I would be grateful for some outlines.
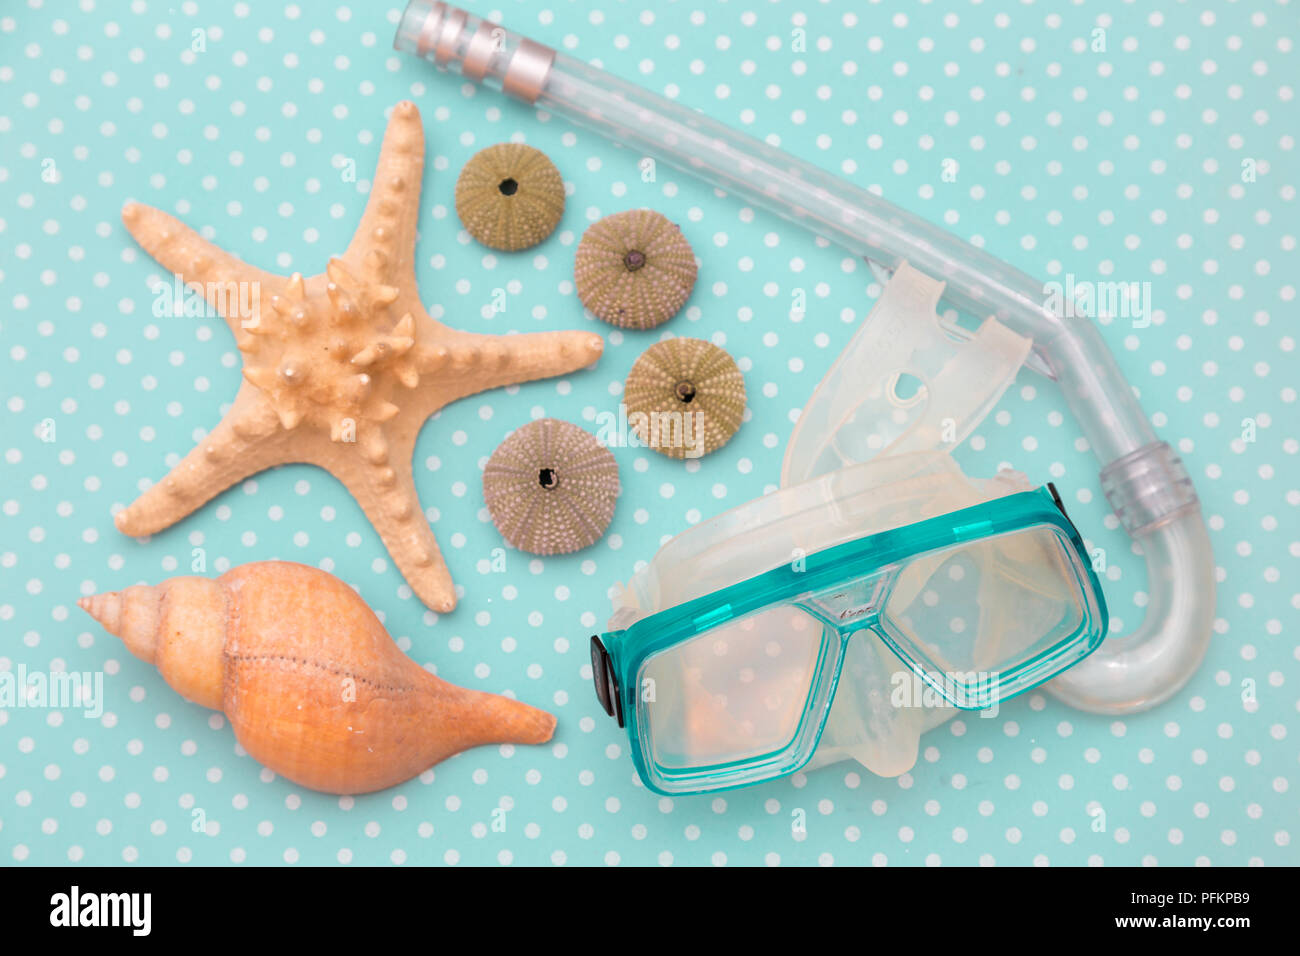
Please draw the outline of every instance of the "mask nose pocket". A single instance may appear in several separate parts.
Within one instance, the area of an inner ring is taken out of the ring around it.
[[[848,638],[834,700],[816,752],[808,768],[820,767],[848,758],[854,759],[876,775],[889,777],[909,771],[917,759],[919,737],[924,728],[924,710],[907,699],[905,707],[895,705],[900,680],[912,681],[912,674],[870,629],[861,629]]]

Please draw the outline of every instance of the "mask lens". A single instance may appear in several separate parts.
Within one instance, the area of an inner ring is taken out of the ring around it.
[[[879,624],[887,640],[911,663],[924,669],[944,690],[950,701],[960,707],[983,707],[1037,683],[1087,654],[1094,644],[1093,612],[1077,557],[1069,541],[1051,527],[1038,527],[985,539],[916,557],[902,568],[884,608]]]
[[[756,759],[784,750],[795,738],[804,714],[823,641],[823,624],[799,608],[780,605],[710,630],[648,658],[640,670],[638,689],[652,760],[666,771],[697,769]]]

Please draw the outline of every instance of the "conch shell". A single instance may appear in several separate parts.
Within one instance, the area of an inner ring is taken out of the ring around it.
[[[324,571],[295,563],[261,562],[239,566],[216,579],[177,576],[156,586],[139,585],[80,599],[77,603],[140,659],[155,664],[169,685],[188,700],[226,713],[239,743],[260,763],[301,786],[332,793],[355,794],[391,787],[468,748],[489,743],[542,744],[551,738],[556,722],[552,715],[509,698],[459,687],[436,678],[401,652],[367,604],[346,584]]]

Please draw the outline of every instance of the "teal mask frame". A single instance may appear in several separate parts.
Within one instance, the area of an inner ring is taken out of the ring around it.
[[[627,729],[637,772],[650,791],[671,796],[721,791],[762,782],[797,772],[813,757],[830,712],[850,637],[864,629],[881,638],[908,668],[953,706],[976,711],[1037,686],[1089,655],[1105,638],[1109,620],[1104,595],[1081,536],[1067,516],[1053,484],[1017,493],[940,516],[842,543],[805,556],[798,567],[787,563],[720,590],[643,617],[625,629],[591,637],[593,680],[601,707]],[[983,686],[974,693],[958,689],[916,658],[878,622],[888,594],[881,596],[871,612],[840,623],[800,600],[924,554],[1001,535],[1043,527],[1059,535],[1071,560],[1082,613],[1077,629],[1034,656],[999,674],[996,686]],[[823,623],[823,635],[805,707],[791,741],[777,751],[733,762],[684,770],[660,766],[653,758],[646,705],[636,690],[641,669],[651,656],[728,622],[780,605],[797,605]]]

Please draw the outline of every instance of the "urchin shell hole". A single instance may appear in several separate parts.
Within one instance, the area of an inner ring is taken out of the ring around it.
[[[498,184],[498,189],[502,195],[513,196],[518,190],[518,182],[513,178],[507,177]]]
[[[696,396],[697,392],[694,384],[688,381],[681,381],[675,387],[674,392],[678,400],[684,403],[691,403]]]
[[[553,468],[541,468],[538,473],[538,481],[540,486],[545,489],[550,490],[556,488],[559,483],[559,475]]]
[[[623,260],[624,265],[629,272],[634,272],[644,267],[647,261],[645,254],[639,250],[634,249],[629,251],[624,255]]]

